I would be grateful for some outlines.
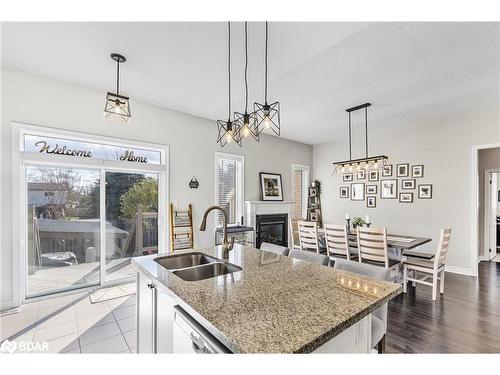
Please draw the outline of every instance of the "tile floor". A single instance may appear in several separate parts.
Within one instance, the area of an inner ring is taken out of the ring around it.
[[[18,313],[8,315],[0,317],[0,343],[6,339],[16,342],[48,342],[48,353],[135,353],[135,336],[136,332],[135,307],[136,299],[135,294],[110,300],[92,303],[87,292],[57,297],[25,304]]]

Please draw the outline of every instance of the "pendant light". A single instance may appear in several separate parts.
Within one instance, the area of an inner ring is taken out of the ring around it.
[[[109,56],[117,63],[117,66],[116,93],[112,93],[108,92],[106,96],[106,102],[104,112],[104,118],[112,118],[119,119],[125,122],[129,121],[131,117],[129,97],[124,96],[119,94],[120,64],[125,62],[126,58],[122,55],[117,53],[113,53]]]
[[[228,143],[234,142],[240,146],[241,146],[241,134],[240,129],[236,123],[231,120],[231,25],[228,21],[228,117],[227,121],[225,120],[217,120],[218,132],[217,143],[220,143],[220,146],[223,147]]]
[[[334,173],[341,174],[350,174],[361,170],[370,171],[379,171],[384,169],[388,164],[388,160],[387,156],[383,155],[368,157],[368,132],[367,128],[368,124],[367,117],[367,108],[372,105],[369,103],[365,103],[345,110],[348,112],[349,151],[349,160],[341,161],[333,163],[334,169]],[[351,113],[364,108],[365,116],[365,158],[352,159],[351,122]]]
[[[244,31],[245,39],[245,69],[244,73],[245,83],[245,109],[244,113],[234,112],[234,121],[239,128],[241,133],[241,137],[243,138],[251,136],[257,141],[259,141],[259,135],[257,127],[257,118],[254,112],[248,114],[248,82],[247,78],[248,62],[248,24],[249,23],[245,22],[245,27]]]
[[[271,130],[278,136],[280,135],[280,103],[277,101],[269,105],[267,101],[268,97],[268,23],[266,20],[265,27],[265,84],[264,88],[265,92],[264,99],[264,104],[254,102],[254,111],[257,118],[257,127],[259,135],[262,131]]]

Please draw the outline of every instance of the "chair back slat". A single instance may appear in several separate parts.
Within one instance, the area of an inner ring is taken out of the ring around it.
[[[325,222],[324,227],[325,240],[327,251],[328,256],[333,255],[342,255],[347,257],[347,259],[350,259],[348,239],[346,227],[345,225],[341,225],[327,224]]]
[[[373,228],[357,227],[357,233],[359,260],[360,264],[364,261],[373,261],[381,263],[385,268],[389,268],[388,250],[387,243],[387,233],[386,228]]]
[[[302,220],[302,218],[294,217],[296,218],[290,217],[289,218],[289,225],[291,236],[292,245],[291,248],[296,248],[296,249],[300,248],[300,240],[299,235],[298,222]]]
[[[312,250],[319,254],[319,247],[317,231],[317,222],[300,221],[298,222],[299,236],[301,250]]]
[[[440,264],[445,264],[448,251],[451,235],[451,227],[441,229],[440,238],[437,251],[435,256],[434,263],[434,267],[439,267]]]

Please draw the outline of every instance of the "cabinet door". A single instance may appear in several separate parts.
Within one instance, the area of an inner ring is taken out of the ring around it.
[[[156,312],[155,316],[156,320],[156,352],[164,354],[173,352],[172,342],[173,340],[173,330],[174,308],[175,303],[174,299],[167,294],[161,287],[156,287]]]
[[[154,297],[153,290],[150,286],[153,282],[142,273],[138,271],[137,278],[137,346],[137,353],[153,353],[153,315]]]

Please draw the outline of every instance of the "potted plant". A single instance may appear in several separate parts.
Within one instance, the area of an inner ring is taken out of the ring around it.
[[[360,217],[355,217],[352,221],[352,225],[355,230],[359,225],[361,227],[365,225],[366,224],[364,220]]]

